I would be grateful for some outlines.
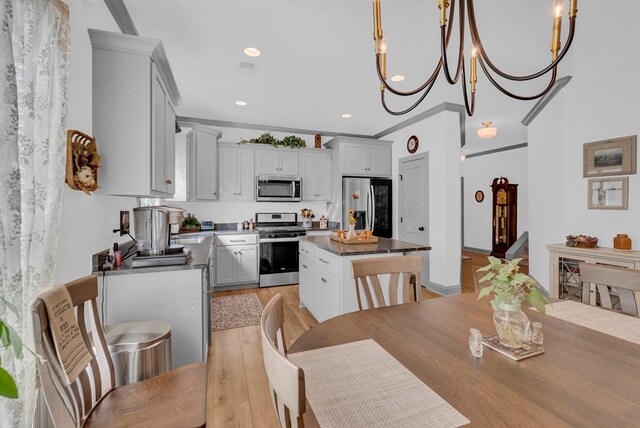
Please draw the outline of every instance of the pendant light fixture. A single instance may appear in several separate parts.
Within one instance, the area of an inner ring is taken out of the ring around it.
[[[492,123],[491,121],[484,121],[482,123],[484,127],[477,130],[478,137],[483,139],[492,138],[497,134],[497,128],[495,127],[491,127]]]
[[[472,117],[475,109],[475,100],[477,77],[477,61],[488,80],[499,90],[507,96],[520,100],[531,100],[539,98],[548,93],[555,83],[557,75],[557,67],[568,51],[574,38],[577,13],[577,0],[569,0],[569,33],[565,46],[561,50],[561,29],[564,0],[553,0],[553,20],[551,44],[551,63],[537,72],[529,75],[511,75],[499,69],[490,59],[483,46],[477,27],[473,0],[437,0],[440,18],[440,57],[434,70],[424,83],[411,91],[400,91],[391,87],[387,81],[386,69],[387,41],[383,34],[381,18],[381,0],[373,0],[374,38],[375,42],[376,68],[380,82],[381,102],[385,110],[392,115],[402,115],[411,111],[421,103],[429,93],[441,71],[443,71],[447,82],[452,85],[456,84],[461,77],[465,108],[468,115]],[[496,75],[503,79],[520,82],[534,80],[547,74],[551,73],[548,84],[541,92],[531,95],[519,95],[504,88],[496,79]],[[457,2],[459,6],[459,45],[456,68],[453,77],[449,69],[447,50],[453,28]],[[405,110],[393,111],[387,105],[385,99],[386,90],[397,96],[419,95],[418,99]],[[467,89],[465,59],[465,46],[466,22],[471,38],[469,71],[470,96]]]

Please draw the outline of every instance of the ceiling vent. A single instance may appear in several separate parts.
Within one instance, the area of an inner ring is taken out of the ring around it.
[[[255,75],[258,67],[258,64],[253,63],[244,61],[241,61],[239,65],[239,71],[244,74],[246,74]]]

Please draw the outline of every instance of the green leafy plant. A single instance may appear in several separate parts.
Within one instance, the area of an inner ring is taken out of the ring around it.
[[[490,284],[480,289],[478,299],[485,297],[492,293],[496,296],[492,302],[495,307],[502,304],[507,305],[519,305],[523,298],[543,315],[545,312],[545,306],[548,302],[541,289],[540,285],[534,280],[526,274],[519,272],[519,262],[523,259],[519,258],[509,261],[504,261],[495,257],[488,257],[490,264],[477,270],[488,273],[479,280],[480,284],[487,282]]]
[[[0,318],[0,348],[12,348],[16,359],[21,359],[23,354],[23,343],[16,331],[4,319]],[[1,366],[2,362],[0,358],[0,395],[9,398],[14,399],[18,398],[18,388],[11,374],[8,372]],[[0,296],[0,305],[5,307],[18,316],[18,312],[16,307]]]
[[[249,139],[251,140],[242,139],[238,144],[263,144],[270,145],[274,147],[281,146],[291,148],[301,148],[306,147],[305,140],[299,137],[293,136],[294,135],[284,137],[282,140],[278,140],[268,132],[262,134],[257,138]]]
[[[194,214],[188,213],[186,217],[184,218],[182,223],[182,227],[200,227],[201,223],[200,222]]]

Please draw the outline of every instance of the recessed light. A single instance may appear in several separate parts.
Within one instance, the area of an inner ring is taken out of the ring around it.
[[[348,113],[345,113],[340,116],[343,118],[350,118],[352,115]]]
[[[404,75],[395,75],[391,77],[391,81],[396,82],[400,82],[406,79]]]
[[[252,47],[248,47],[244,49],[245,56],[246,55],[250,57],[258,57],[261,55],[261,51],[259,49]]]
[[[246,106],[247,104],[247,102],[240,100],[239,100],[234,103],[238,106]]]

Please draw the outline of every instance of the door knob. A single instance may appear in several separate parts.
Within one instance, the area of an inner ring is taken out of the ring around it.
[[[426,229],[423,227],[419,227],[418,229],[419,231],[423,231]]]
[[[166,178],[165,183],[170,185],[171,183],[172,185],[172,180],[168,179],[167,180]]]

